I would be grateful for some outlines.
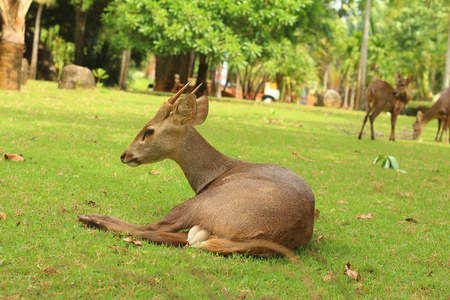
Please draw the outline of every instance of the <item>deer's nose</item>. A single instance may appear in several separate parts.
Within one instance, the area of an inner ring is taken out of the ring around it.
[[[126,155],[125,152],[121,154],[120,158],[122,162],[123,163],[124,163],[124,159]]]

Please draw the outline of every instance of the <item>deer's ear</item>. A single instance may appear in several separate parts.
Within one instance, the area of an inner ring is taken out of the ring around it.
[[[414,81],[414,75],[412,75],[410,76],[409,77],[407,80],[409,84],[410,83]]]
[[[418,111],[417,113],[417,117],[416,117],[418,122],[421,122],[423,118],[423,115],[421,111]]]
[[[180,122],[182,124],[181,125],[193,123],[196,119],[197,113],[197,102],[194,95],[192,94],[188,94],[188,95],[181,99],[176,106],[176,108],[174,114],[174,119]]]
[[[209,111],[209,106],[208,99],[206,96],[202,96],[196,101],[197,103],[197,114],[195,119],[192,125],[199,125],[203,123],[206,119]]]
[[[402,76],[398,73],[396,71],[395,76],[397,82],[401,77],[402,79]]]

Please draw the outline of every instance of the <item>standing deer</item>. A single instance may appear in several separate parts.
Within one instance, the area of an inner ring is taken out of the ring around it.
[[[421,111],[418,111],[417,115],[417,119],[413,126],[413,139],[417,139],[422,133],[423,129],[428,122],[434,119],[438,119],[438,128],[435,140],[437,143],[440,130],[441,132],[439,140],[441,143],[444,130],[446,133],[444,141],[447,143],[449,143],[448,129],[450,125],[450,88],[446,88],[439,98],[423,115]]]
[[[400,74],[396,73],[396,90],[388,83],[384,81],[378,80],[373,81],[369,86],[366,92],[367,98],[367,111],[358,139],[361,139],[364,127],[368,118],[370,113],[371,135],[371,140],[375,139],[374,134],[373,123],[375,119],[379,114],[383,110],[391,112],[391,134],[389,140],[391,141],[395,141],[395,127],[398,114],[402,111],[411,98],[411,91],[408,85],[414,80],[414,75],[411,75],[408,79],[404,79]]]
[[[187,85],[162,105],[157,113],[140,131],[121,156],[121,161],[131,167],[153,163],[170,158],[179,164],[196,195],[183,203],[174,207],[163,219],[145,226],[134,225],[109,216],[92,214],[78,216],[79,221],[85,226],[116,232],[126,232],[130,234],[155,243],[177,246],[187,245],[205,249],[220,254],[239,252],[258,256],[287,255],[293,250],[308,244],[313,234],[315,203],[314,195],[311,189],[303,179],[292,171],[277,165],[245,162],[225,156],[210,145],[193,126],[203,124],[208,114],[208,100],[205,95],[196,100],[195,91],[178,100]],[[179,231],[189,229],[188,233]]]

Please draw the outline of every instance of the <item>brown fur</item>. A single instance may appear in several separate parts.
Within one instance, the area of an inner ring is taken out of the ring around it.
[[[373,81],[366,90],[367,102],[367,106],[366,113],[361,130],[357,139],[361,139],[365,124],[370,114],[371,134],[371,140],[375,139],[374,135],[373,122],[382,110],[391,112],[391,130],[390,141],[395,141],[395,128],[397,116],[404,108],[411,98],[411,91],[408,85],[414,80],[414,76],[412,74],[408,79],[404,79],[401,75],[396,74],[397,83],[395,89],[385,81],[377,80]]]
[[[438,119],[438,128],[435,140],[437,143],[442,141],[443,132],[447,132],[443,142],[449,143],[449,139],[448,130],[450,123],[450,88],[446,88],[437,101],[433,104],[431,108],[427,110],[423,115],[421,111],[418,111],[416,121],[413,125],[413,139],[417,139],[421,134],[424,128],[428,122],[434,119]],[[438,139],[439,134],[440,130],[441,132],[440,138]]]
[[[291,257],[290,251],[308,244],[313,234],[315,202],[313,192],[303,179],[293,172],[278,165],[250,163],[227,157],[219,152],[206,142],[193,126],[203,123],[208,113],[208,101],[206,97],[200,97],[197,101],[191,93],[180,100],[173,97],[163,104],[153,119],[146,124],[121,156],[121,161],[133,167],[170,158],[179,164],[196,195],[172,209],[166,217],[154,223],[143,226],[134,225],[109,216],[95,215],[87,215],[79,216],[79,220],[87,226],[117,232],[127,232],[132,235],[157,243],[178,246],[187,244],[187,233],[179,231],[194,227],[212,235],[198,247],[222,254],[236,252],[262,256],[281,254]]]

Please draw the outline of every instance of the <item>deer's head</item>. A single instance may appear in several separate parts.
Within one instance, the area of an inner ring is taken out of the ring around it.
[[[413,125],[413,139],[417,139],[421,134],[423,130],[424,126],[422,122],[423,118],[423,115],[421,111],[418,111],[417,114],[416,121]]]
[[[140,131],[121,156],[121,161],[131,167],[136,167],[140,165],[152,163],[173,157],[174,153],[183,146],[183,137],[188,127],[201,124],[205,121],[208,114],[208,100],[206,96],[203,96],[198,99],[194,95],[199,86],[193,91],[181,99],[178,99],[184,90],[188,87],[189,83],[176,94],[164,102],[156,114]]]
[[[413,80],[414,82],[414,75],[409,76],[407,79],[403,78],[400,74],[396,73],[396,86],[394,94],[396,97],[401,95],[410,93],[408,86]]]

